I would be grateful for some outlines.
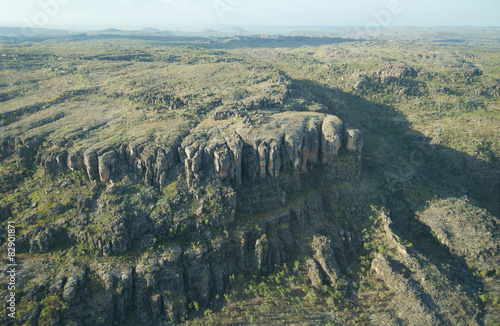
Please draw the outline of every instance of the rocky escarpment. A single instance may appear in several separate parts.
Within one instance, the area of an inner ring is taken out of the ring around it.
[[[110,146],[70,147],[64,142],[57,144],[49,144],[44,148],[39,147],[44,137],[26,138],[18,138],[15,145],[4,139],[5,148],[16,148],[19,166],[27,165],[38,149],[39,154],[34,163],[43,167],[46,173],[55,173],[58,169],[81,170],[86,172],[90,180],[104,183],[115,182],[130,170],[138,174],[146,185],[166,186],[169,172],[179,163],[184,165],[188,186],[195,188],[215,178],[227,183],[241,184],[243,179],[253,180],[264,176],[279,177],[287,168],[304,175],[316,165],[329,165],[329,175],[345,179],[359,179],[361,168],[361,155],[363,144],[363,135],[359,130],[348,127],[336,116],[305,112],[288,112],[270,115],[264,118],[266,122],[248,122],[248,118],[237,122],[219,121],[215,125],[210,121],[199,126],[187,136],[177,135],[164,145],[152,144],[148,139],[140,138],[128,144],[118,144]],[[345,156],[343,162],[339,154],[342,148],[353,154]]]
[[[371,270],[376,277],[383,281],[386,286],[393,294],[389,309],[394,314],[384,314],[380,316],[374,316],[373,321],[382,324],[429,325],[480,325],[480,311],[472,298],[477,297],[474,287],[468,282],[458,283],[454,281],[458,277],[464,277],[463,272],[459,269],[454,270],[447,264],[436,262],[420,253],[409,248],[402,244],[400,238],[393,232],[391,220],[386,213],[382,211],[381,218],[381,241],[387,250],[384,255],[377,253],[371,263]]]
[[[306,112],[285,113],[269,114],[261,122],[251,121],[247,118],[239,120],[219,120],[215,126],[212,120],[201,124],[188,135],[175,135],[163,144],[153,143],[148,139],[140,138],[128,144],[105,146],[99,143],[92,147],[72,146],[70,142],[47,143],[42,145],[43,138],[24,137],[16,140],[17,151],[27,155],[18,155],[18,163],[33,160],[35,164],[43,167],[45,173],[54,173],[60,170],[84,172],[92,183],[105,183],[109,185],[104,193],[95,192],[89,197],[75,198],[76,203],[72,203],[48,214],[61,218],[64,213],[74,207],[79,214],[68,219],[60,219],[69,223],[71,232],[59,227],[52,228],[42,225],[27,233],[22,240],[23,251],[34,253],[46,253],[58,243],[60,239],[81,245],[99,256],[113,256],[125,253],[135,243],[150,243],[162,238],[172,236],[181,229],[203,232],[211,227],[228,226],[235,222],[236,206],[249,213],[283,207],[287,200],[287,196],[301,190],[300,174],[307,174],[316,169],[326,178],[359,179],[361,168],[362,132],[348,127],[336,116]],[[137,207],[124,202],[122,194],[129,185],[141,180],[143,184],[161,189],[173,183],[178,176],[185,176],[189,192],[174,196],[155,208],[155,203],[161,199],[162,194],[154,194],[150,199],[138,203]],[[46,218],[33,214],[25,222],[42,220]],[[151,210],[144,210],[143,206],[152,206]],[[194,201],[188,206],[187,197]],[[107,193],[117,196],[108,199]]]
[[[41,153],[33,163],[42,166],[47,174],[54,173],[60,169],[72,171],[85,171],[91,181],[95,181],[103,183],[115,182],[129,172],[137,173],[142,179],[145,185],[165,186],[168,172],[175,164],[180,163],[177,149],[180,145],[180,141],[174,139],[171,145],[161,146],[150,144],[147,139],[139,139],[126,145],[122,144],[99,148],[98,146],[85,148],[81,147],[68,148],[63,145],[51,145],[44,149],[38,149]],[[27,141],[21,143],[17,148],[18,152],[24,153],[30,148]],[[28,157],[18,154],[20,164],[28,161]]]
[[[188,222],[191,208],[183,207],[184,211],[172,215],[122,212],[108,212],[104,207],[78,223],[85,225],[90,218],[97,224],[103,215],[109,216],[110,227],[99,231],[82,230],[70,232],[67,236],[77,243],[90,243],[91,250],[97,250],[99,255],[110,256],[123,253],[149,233],[157,237],[169,236],[170,228],[180,228],[187,224],[200,230],[213,226],[229,225],[233,223],[237,206],[250,214],[283,207],[289,195],[300,191],[302,184],[300,176],[319,170],[327,179],[359,180],[361,173],[361,156],[363,144],[363,134],[358,130],[347,126],[337,116],[308,112],[295,112],[277,113],[269,112],[260,115],[259,120],[232,117],[216,121],[208,119],[189,132],[170,132],[167,142],[153,142],[148,138],[138,138],[132,142],[114,144],[98,143],[90,147],[76,146],[70,141],[44,142],[44,137],[31,135],[17,138],[13,145],[6,140],[6,147],[15,149],[18,166],[28,166],[33,163],[42,167],[46,174],[53,174],[59,171],[84,172],[90,181],[111,185],[110,192],[123,191],[129,185],[139,180],[145,185],[163,188],[169,185],[180,175],[184,176],[190,192],[196,201],[196,222]],[[143,217],[148,225],[157,225],[152,230],[143,227],[144,231],[132,236],[128,224],[133,220],[137,220],[137,216]],[[33,252],[47,252],[53,245],[52,237],[42,236],[41,247],[35,244],[29,250]],[[172,210],[176,205],[167,204],[162,210]],[[44,229],[36,234],[52,233]]]
[[[329,174],[336,176],[342,176],[344,171],[336,168],[335,163],[341,148],[346,148],[349,152],[361,153],[363,145],[362,133],[358,130],[345,127],[343,122],[335,116],[320,114],[297,112],[295,113],[275,114],[268,117],[266,122],[259,123],[254,126],[251,122],[243,123],[220,123],[217,127],[208,128],[202,125],[182,142],[180,154],[185,166],[187,181],[191,187],[197,187],[208,179],[217,178],[221,181],[227,181],[241,184],[244,179],[251,181],[264,176],[279,177],[285,170],[290,169],[304,175],[316,165],[329,165]],[[354,177],[359,179],[360,165],[357,164]],[[357,155],[354,164],[360,162],[360,155]]]
[[[424,223],[430,227],[437,237],[453,254],[465,259],[468,265],[484,273],[494,271],[500,267],[499,244],[496,240],[500,234],[500,227],[496,219],[490,213],[483,209],[475,208],[467,197],[458,199],[449,199],[432,202],[427,209],[420,213],[418,217]]]
[[[324,284],[333,285],[342,274],[335,259],[345,259],[340,250],[334,255],[332,243],[324,236],[313,239],[309,247],[303,247],[297,240],[305,229],[315,229],[308,203],[298,208],[264,218],[253,228],[242,227],[230,234],[211,237],[209,241],[198,242],[189,247],[171,245],[163,249],[142,254],[135,263],[120,263],[90,262],[87,266],[76,263],[50,277],[50,273],[41,273],[46,279],[36,280],[41,284],[36,291],[46,291],[53,300],[67,303],[67,310],[72,312],[71,317],[64,316],[65,311],[53,310],[53,320],[83,321],[87,324],[113,325],[123,323],[133,316],[135,323],[154,325],[165,323],[176,324],[186,319],[188,311],[194,302],[202,308],[208,307],[230,287],[230,275],[262,273],[263,269],[269,271],[284,264],[292,265],[294,260],[303,254],[314,255],[314,260],[318,262],[316,269],[318,273],[325,274],[333,277]],[[24,301],[34,294],[30,288],[21,286],[20,292]],[[40,310],[32,310],[25,316],[40,321],[45,317],[40,316]],[[338,232],[331,235],[338,246],[343,244]],[[27,262],[23,269],[28,271],[35,262]],[[44,265],[42,270],[48,267]]]

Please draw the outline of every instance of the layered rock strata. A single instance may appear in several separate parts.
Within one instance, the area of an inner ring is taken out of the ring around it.
[[[225,122],[200,126],[184,138],[179,134],[167,145],[152,144],[148,139],[140,138],[126,145],[97,146],[86,148],[67,148],[63,145],[53,145],[43,150],[34,163],[43,167],[46,173],[53,173],[59,169],[82,170],[86,172],[90,180],[105,183],[114,181],[117,177],[130,169],[140,175],[144,183],[149,186],[166,186],[168,171],[179,163],[184,165],[188,185],[194,188],[202,182],[216,178],[223,182],[241,184],[244,179],[252,180],[264,176],[279,177],[286,169],[291,169],[301,174],[305,174],[317,165],[328,165],[330,174],[341,178],[345,176],[359,178],[363,136],[359,130],[347,127],[337,116],[306,112],[288,112],[270,115],[264,124],[241,123],[233,124]],[[32,139],[17,139],[15,145],[9,140],[3,140],[5,148],[16,148],[20,165],[28,165],[31,153],[43,141],[38,137],[35,144]],[[352,154],[351,158],[345,161],[350,167],[334,166],[343,147]]]
[[[195,187],[206,178],[216,177],[223,181],[229,180],[240,185],[243,179],[253,180],[257,178],[266,176],[277,177],[289,168],[301,174],[305,174],[316,165],[328,165],[331,169],[331,173],[341,175],[342,171],[335,171],[335,162],[342,147],[351,152],[360,154],[363,146],[363,136],[359,130],[345,127],[343,122],[337,116],[297,112],[293,114],[276,114],[268,118],[270,122],[255,126],[251,125],[239,126],[230,125],[211,128],[204,128],[191,134],[181,143],[180,156],[184,162],[188,185]],[[361,157],[357,155],[355,160],[360,161]]]

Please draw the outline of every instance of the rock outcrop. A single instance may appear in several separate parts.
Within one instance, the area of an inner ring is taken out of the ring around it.
[[[294,171],[300,174],[306,174],[316,166],[323,165],[327,166],[325,174],[345,179],[359,178],[363,137],[359,130],[346,127],[338,117],[315,112],[287,112],[266,115],[256,124],[246,118],[234,121],[224,120],[204,122],[186,136],[181,134],[175,135],[164,145],[152,144],[147,138],[139,138],[127,144],[117,144],[110,146],[96,144],[91,147],[68,147],[64,141],[54,144],[49,142],[48,147],[39,147],[43,138],[38,137],[15,140],[19,166],[27,166],[37,150],[41,152],[34,164],[43,166],[46,173],[54,173],[61,169],[68,169],[72,171],[82,170],[86,172],[90,180],[105,183],[112,182],[128,171],[132,171],[141,176],[144,185],[166,187],[170,175],[178,172],[178,164],[183,165],[188,185],[193,189],[210,182],[215,178],[226,184],[231,183],[241,185],[244,179],[251,181],[268,176],[277,178],[286,170]],[[341,154],[342,147],[348,152],[359,153],[354,159],[349,159],[342,164],[335,164]],[[7,150],[12,146],[8,139],[4,139],[1,146]]]
[[[344,124],[338,117],[334,116],[328,116],[323,120],[322,129],[322,136],[321,140],[322,150],[322,163],[333,163],[336,156],[338,156],[340,148],[343,144],[344,140]]]
[[[85,317],[87,321],[95,324],[102,323],[111,325],[125,322],[130,313],[137,317],[137,322],[147,325],[156,325],[164,323],[177,324],[186,319],[190,303],[196,302],[201,309],[209,307],[217,295],[222,296],[227,289],[231,275],[260,273],[263,269],[271,271],[285,263],[291,266],[301,249],[295,239],[302,228],[309,223],[306,208],[302,208],[267,217],[260,221],[257,228],[242,228],[233,235],[214,238],[207,244],[198,243],[187,248],[173,245],[163,249],[141,254],[135,263],[127,262],[122,264],[99,262],[92,263],[87,267],[76,266],[59,273],[56,277],[43,282],[44,289],[49,293],[63,300],[72,308],[80,307],[80,310],[74,310],[74,318]],[[321,245],[318,250],[327,255],[328,248]],[[332,257],[323,257],[328,260]]]
[[[126,150],[126,155],[129,163],[132,167],[134,171],[143,177],[143,182],[147,185],[165,186],[166,184],[168,170],[176,164],[179,160],[177,150],[181,140],[175,140],[172,145],[164,148],[148,144],[147,140],[140,139],[127,145]]]
[[[386,214],[382,212],[382,227],[383,231],[382,240],[389,249],[387,255],[377,254],[371,264],[371,270],[394,294],[391,309],[402,323],[406,325],[479,325],[480,312],[476,303],[472,298],[470,285],[455,282],[456,274],[444,266],[432,261],[420,253],[407,248],[398,241],[399,237],[393,232],[391,219]]]
[[[88,176],[91,181],[96,181],[99,179],[98,158],[97,154],[93,148],[89,148],[84,151],[83,155],[84,161],[84,165],[87,172]]]
[[[186,138],[181,145],[181,157],[184,161],[188,184],[192,187],[196,187],[205,180],[216,177],[222,181],[230,180],[239,184],[245,179],[253,180],[263,176],[279,177],[288,167],[301,174],[305,174],[316,165],[331,165],[331,173],[341,175],[343,171],[335,170],[334,163],[342,146],[351,152],[361,152],[363,145],[362,133],[358,130],[348,128],[344,131],[344,123],[337,117],[325,114],[297,112],[283,114],[275,114],[268,117],[269,122],[257,126],[249,125],[229,124],[212,127],[201,126]]]
[[[443,321],[436,314],[433,310],[434,307],[429,308],[425,303],[423,296],[418,286],[413,282],[409,281],[402,275],[394,270],[389,262],[381,255],[377,255],[372,262],[371,268],[377,276],[384,280],[389,289],[398,294],[398,299],[394,300],[401,321],[407,325],[442,325]]]
[[[314,260],[317,264],[315,269],[313,264],[309,262],[310,267],[313,266],[309,271],[310,276],[312,276],[311,281],[317,287],[317,282],[322,279],[317,274],[316,268],[321,267],[321,272],[325,277],[328,282],[326,283],[331,286],[335,285],[341,276],[340,269],[338,265],[332,248],[329,239],[324,236],[314,236],[312,243],[312,248],[314,252]]]
[[[496,219],[487,211],[483,209],[475,208],[467,198],[462,198],[458,199],[447,199],[434,202],[424,211],[417,215],[421,221],[430,227],[440,241],[454,254],[465,259],[468,265],[484,273],[494,271],[500,267],[499,243],[498,240],[500,236],[500,227]]]

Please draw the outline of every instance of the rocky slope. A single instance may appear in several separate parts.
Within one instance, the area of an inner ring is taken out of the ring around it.
[[[53,227],[43,223],[20,236],[18,241],[20,252],[47,253],[64,240],[91,249],[98,256],[115,256],[125,253],[139,242],[144,248],[172,233],[172,229],[164,224],[176,224],[175,229],[183,228],[185,234],[206,234],[192,247],[169,246],[141,256],[129,263],[78,262],[55,273],[52,261],[28,261],[23,264],[27,278],[22,282],[32,283],[30,268],[42,268],[44,277],[37,288],[21,287],[21,301],[26,301],[41,291],[65,303],[65,312],[51,311],[50,319],[68,324],[79,323],[117,324],[125,322],[131,313],[138,322],[148,324],[182,322],[188,315],[188,303],[196,302],[202,307],[209,307],[216,296],[222,296],[227,288],[230,275],[254,273],[264,269],[271,270],[285,263],[291,264],[300,251],[296,233],[305,228],[310,217],[305,206],[263,219],[256,226],[240,228],[221,237],[212,237],[209,226],[235,227],[237,197],[242,200],[241,204],[259,211],[284,206],[286,199],[271,198],[292,195],[300,189],[301,176],[316,168],[333,183],[342,180],[360,180],[363,134],[359,130],[348,127],[336,116],[318,113],[302,112],[270,113],[259,115],[259,122],[244,119],[206,120],[184,137],[180,134],[165,146],[152,145],[147,139],[138,139],[130,143],[104,147],[68,147],[68,143],[42,145],[43,137],[18,138],[12,143],[6,140],[4,155],[15,155],[17,167],[40,166],[46,175],[81,171],[94,187],[88,197],[80,196],[75,204],[78,217],[67,219],[69,206],[57,204],[51,208],[51,214],[66,216]],[[150,211],[141,216],[133,210],[156,202],[150,198],[131,207],[120,197],[132,180],[139,180],[145,186],[161,189],[172,183],[172,177],[185,177],[178,181],[187,187],[177,200],[184,201],[186,196],[200,202],[200,207],[179,217],[173,203],[167,204],[170,213],[155,214]],[[328,239],[314,237],[313,245],[317,261],[311,260],[316,286],[335,284],[341,274]],[[288,177],[279,193],[270,196],[274,205],[263,205],[261,200],[247,199],[244,187],[263,182],[280,183],[272,180]],[[47,315],[35,308],[20,318],[25,322],[43,321]],[[107,214],[112,214],[108,226],[97,228],[88,220],[98,223]],[[23,220],[28,225],[44,218],[36,213]],[[210,224],[193,224],[193,217],[210,219]],[[207,194],[208,189],[216,189],[220,196]],[[213,213],[214,201],[222,210]],[[237,196],[233,188],[242,194]]]

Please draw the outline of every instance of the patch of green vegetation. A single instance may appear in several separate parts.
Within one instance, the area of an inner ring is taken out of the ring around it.
[[[153,210],[153,214],[159,212],[165,204],[169,204],[174,198],[174,197],[178,195],[178,182],[174,181],[167,186],[162,189],[161,198],[156,202],[156,206],[154,212]],[[171,213],[171,209],[169,205],[167,209],[167,213]]]
[[[231,276],[231,290],[223,295],[224,307],[217,313],[209,309],[204,312],[205,318],[201,319],[195,318],[191,321],[187,321],[185,325],[198,324],[206,325],[210,321],[222,324],[230,322],[249,323],[260,323],[268,321],[275,316],[279,316],[282,323],[302,322],[314,320],[319,323],[327,324],[331,315],[331,310],[340,314],[346,313],[355,307],[354,303],[345,298],[345,293],[338,285],[333,287],[325,286],[324,292],[313,289],[308,282],[306,274],[296,263],[294,268],[289,268],[286,264],[276,268],[275,272],[257,276],[244,277],[241,275],[237,277]]]
[[[64,311],[65,311],[67,307],[67,303],[58,296],[56,295],[47,295],[40,303],[42,308],[39,319],[39,322],[43,324],[50,324],[53,320],[57,319],[59,314]]]

